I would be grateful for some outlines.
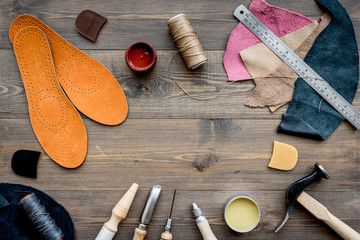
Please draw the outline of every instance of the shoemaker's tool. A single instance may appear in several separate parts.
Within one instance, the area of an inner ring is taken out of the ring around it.
[[[360,239],[360,234],[330,213],[327,208],[303,191],[306,187],[316,180],[323,178],[329,179],[329,175],[326,171],[319,163],[315,163],[315,167],[314,172],[307,176],[295,182],[289,186],[286,192],[287,208],[286,215],[283,221],[274,231],[277,232],[281,229],[289,218],[293,208],[296,202],[297,201],[317,218],[323,221],[342,237],[345,239]]]
[[[175,188],[173,195],[173,197],[170,212],[169,218],[168,218],[165,226],[165,230],[161,235],[161,239],[159,240],[172,240],[172,235],[170,231],[172,223],[172,214],[175,198],[176,194],[176,190]]]
[[[324,99],[344,117],[358,130],[360,130],[360,113],[348,102],[320,76],[311,68],[286,45],[259,20],[244,6],[240,4],[234,12],[234,16],[240,21],[253,33],[266,45],[280,58],[296,73],[320,95]]]
[[[160,196],[161,191],[162,189],[160,185],[153,185],[150,191],[140,219],[140,223],[138,227],[136,228],[134,233],[133,240],[142,240],[144,239],[146,234],[147,234],[146,228],[150,221],[154,211],[157,202]]]
[[[138,189],[139,185],[135,183],[132,184],[132,185],[125,194],[119,201],[112,210],[112,214],[110,219],[105,223],[97,236],[95,240],[109,240],[113,239],[114,236],[118,230],[118,224],[124,219],[125,219],[128,212]]]
[[[206,217],[203,215],[201,210],[197,204],[196,203],[192,203],[192,211],[196,219],[195,220],[200,231],[204,240],[217,240],[211,229]]]

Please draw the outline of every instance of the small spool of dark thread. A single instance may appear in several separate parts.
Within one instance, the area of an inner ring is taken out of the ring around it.
[[[41,204],[39,200],[33,192],[24,197],[19,203],[19,204],[26,213],[30,220],[41,235],[42,235],[43,239],[50,240],[59,240],[64,239],[64,235],[61,230],[56,224],[54,219],[50,215],[50,213],[46,211],[45,207]]]

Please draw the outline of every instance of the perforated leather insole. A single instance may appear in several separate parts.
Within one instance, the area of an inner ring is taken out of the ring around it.
[[[84,161],[87,150],[87,136],[85,126],[79,114],[67,98],[59,85],[54,66],[50,48],[48,41],[44,33],[38,27],[25,27],[18,31],[13,38],[13,45],[19,68],[25,88],[28,104],[31,123],[35,134],[39,142],[49,157],[62,166],[68,168],[74,168],[79,166]]]
[[[88,117],[100,123],[108,125],[117,125],[124,121],[127,115],[128,110],[126,98],[120,86],[112,74],[101,64],[86,54],[76,48],[64,39],[41,21],[35,17],[30,15],[21,15],[14,20],[10,27],[9,34],[11,42],[13,42],[14,37],[18,31],[27,26],[35,26],[41,29],[46,35],[50,45],[56,71],[60,84],[75,107]]]

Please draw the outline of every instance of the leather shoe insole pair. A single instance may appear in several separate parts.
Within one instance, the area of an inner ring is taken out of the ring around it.
[[[14,48],[15,53],[27,96],[31,123],[36,136],[46,153],[56,162],[65,168],[76,168],[84,161],[87,150],[87,136],[85,126],[80,116],[74,107],[93,120],[106,125],[117,125],[124,121],[127,115],[127,104],[125,96],[119,84],[110,72],[101,64],[73,46],[38,19],[30,15],[22,15],[15,19],[9,30],[9,36]]]

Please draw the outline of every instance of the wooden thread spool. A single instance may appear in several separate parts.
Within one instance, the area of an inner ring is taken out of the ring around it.
[[[186,14],[180,14],[175,16],[168,21],[168,26],[173,38],[174,42],[176,42],[177,46],[183,57],[186,64],[189,69],[193,70],[197,68],[206,63],[207,59],[205,52],[194,29],[191,24]]]

